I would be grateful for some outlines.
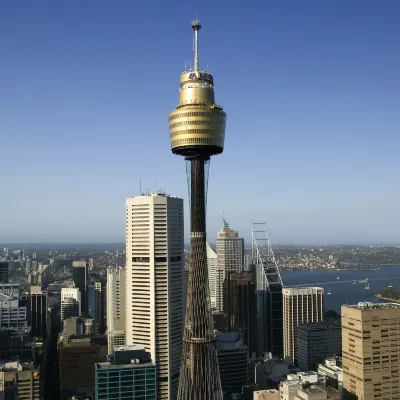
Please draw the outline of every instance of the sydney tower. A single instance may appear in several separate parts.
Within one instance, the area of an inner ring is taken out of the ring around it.
[[[222,399],[221,385],[215,346],[215,336],[210,305],[206,248],[206,205],[208,174],[210,157],[223,152],[226,120],[226,114],[221,106],[215,104],[213,76],[199,67],[198,46],[198,33],[202,25],[196,19],[192,24],[194,35],[194,69],[182,73],[180,81],[180,100],[176,109],[169,114],[169,127],[172,152],[177,155],[184,156],[187,164],[190,202],[190,256],[186,314],[178,395],[178,400],[205,400]]]

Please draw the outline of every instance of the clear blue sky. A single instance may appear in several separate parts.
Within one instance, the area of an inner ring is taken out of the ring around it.
[[[225,152],[212,160],[208,204],[208,236],[213,243],[223,208],[229,224],[249,241],[252,220],[268,220],[271,242],[276,243],[365,243],[400,242],[400,153],[400,32],[398,0],[376,1],[347,0],[325,1],[205,1],[201,2],[104,0],[68,1],[3,1],[0,6],[0,183],[0,241],[124,241],[125,198],[139,193],[139,177],[143,176],[143,187],[165,188],[171,194],[184,197],[188,206],[184,160],[170,153],[167,114],[177,105],[179,77],[186,60],[192,60],[191,18],[198,12],[203,25],[200,35],[200,64],[208,68],[215,78],[217,103],[222,104],[228,113]]]

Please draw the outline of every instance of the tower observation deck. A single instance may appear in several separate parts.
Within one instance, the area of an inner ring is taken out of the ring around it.
[[[178,107],[169,114],[169,127],[172,153],[185,157],[188,164],[188,176],[190,199],[190,249],[189,278],[187,294],[187,304],[178,395],[178,400],[222,400],[222,392],[217,358],[209,292],[206,245],[206,186],[210,157],[223,152],[226,120],[226,115],[221,106],[215,104],[213,75],[199,68],[198,35],[201,25],[196,19],[192,24],[194,35],[194,69],[182,73],[180,81],[180,94]]]

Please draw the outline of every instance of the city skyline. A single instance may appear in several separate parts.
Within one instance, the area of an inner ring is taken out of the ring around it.
[[[220,224],[223,208],[232,227],[250,243],[251,221],[267,221],[272,244],[397,244],[400,215],[396,212],[399,189],[393,184],[395,172],[400,166],[396,152],[399,146],[397,109],[399,104],[399,58],[395,52],[399,30],[396,19],[400,5],[394,2],[379,4],[338,1],[334,5],[308,1],[300,4],[256,4],[240,12],[221,3],[212,5],[212,13],[199,12],[200,19],[210,27],[204,33],[204,43],[215,43],[200,48],[202,56],[219,83],[218,101],[230,112],[225,154],[213,161],[208,200],[208,235],[213,238]],[[180,162],[169,153],[165,114],[176,105],[170,94],[176,92],[174,77],[191,57],[191,40],[185,33],[196,10],[159,4],[159,16],[146,4],[133,5],[121,0],[117,8],[102,2],[72,2],[67,5],[26,5],[23,9],[12,3],[3,5],[0,17],[0,33],[9,40],[1,42],[3,86],[0,102],[0,132],[5,132],[0,167],[5,196],[0,199],[0,242],[122,242],[124,235],[124,198],[139,193],[140,177],[143,189],[162,187],[170,194],[185,199],[185,219],[189,220],[185,174]],[[152,93],[158,93],[149,117],[145,104],[153,102]],[[259,70],[259,79],[252,81],[255,70]],[[188,238],[189,225],[185,224],[185,237]],[[230,20],[229,30],[221,22]]]

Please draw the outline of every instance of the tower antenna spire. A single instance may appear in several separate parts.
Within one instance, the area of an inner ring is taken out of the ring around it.
[[[196,13],[196,16],[194,20],[192,22],[192,28],[194,32],[194,71],[199,71],[199,66],[198,47],[198,31],[200,30],[201,26],[201,24]]]

